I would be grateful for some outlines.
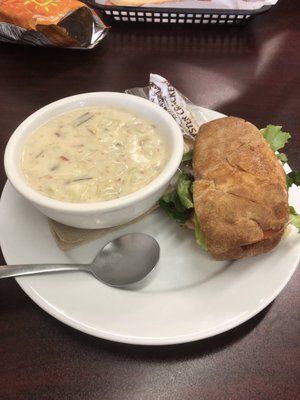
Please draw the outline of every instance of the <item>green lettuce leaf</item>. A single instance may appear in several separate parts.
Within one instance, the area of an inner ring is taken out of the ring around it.
[[[267,141],[274,152],[276,152],[284,147],[285,145],[291,137],[291,135],[287,132],[282,131],[282,127],[280,126],[273,125],[269,124],[266,128],[261,129],[261,131],[264,137]]]
[[[277,158],[283,163],[281,164],[285,164],[288,160],[288,159],[285,153],[276,153]]]
[[[174,189],[165,193],[159,202],[160,207],[172,218],[180,225],[184,225],[187,221],[189,219],[194,215],[193,219],[195,227],[195,234],[196,242],[203,250],[207,251],[207,247],[199,221],[197,217],[194,213],[194,208],[192,193],[192,186],[194,179],[192,175],[185,172],[181,172],[177,179],[176,185]]]
[[[183,207],[178,196],[178,195],[174,189],[172,192],[168,192],[159,200],[159,204],[161,208],[165,211],[168,216],[172,218],[180,225],[184,225],[186,221],[190,218],[192,211],[191,209],[187,209]]]
[[[185,208],[190,209],[194,207],[192,195],[192,186],[194,179],[192,175],[183,172],[179,175],[176,186],[176,191],[181,202],[181,203]]]
[[[190,161],[192,160],[193,152],[194,151],[190,150],[186,152],[183,155],[182,162]]]
[[[265,128],[261,129],[262,134],[269,144],[272,150],[276,153],[277,157],[283,164],[287,162],[287,156],[283,153],[278,152],[278,150],[282,149],[291,137],[291,135],[287,132],[282,131],[282,127],[280,126],[270,124]]]
[[[163,210],[179,224],[182,225],[191,217],[193,211],[192,184],[194,179],[192,175],[182,172],[178,176],[175,188],[173,190],[166,192],[160,200],[159,204]]]
[[[282,131],[282,128],[283,127],[269,124],[266,128],[261,129],[262,134],[269,144],[272,149],[276,154],[278,158],[284,165],[288,160],[286,154],[278,152],[278,150],[282,149],[291,137],[291,135],[287,132]],[[287,187],[289,188],[294,184],[298,186],[300,185],[300,171],[293,171],[287,174]]]
[[[289,209],[289,223],[294,226],[298,229],[298,233],[300,233],[300,216],[296,211],[294,207],[290,206]]]
[[[300,171],[291,171],[291,172],[287,174],[287,184],[288,188],[292,186],[294,183],[297,187],[298,186],[300,185]]]
[[[196,242],[203,250],[207,251],[208,249],[204,236],[203,232],[201,228],[200,222],[195,213],[193,219],[195,226],[195,234]]]

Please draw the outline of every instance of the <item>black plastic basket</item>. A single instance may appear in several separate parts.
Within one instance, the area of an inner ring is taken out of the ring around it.
[[[249,22],[255,17],[269,10],[273,6],[265,6],[257,10],[229,10],[207,9],[191,9],[177,8],[147,7],[131,7],[103,6],[98,4],[94,1],[87,1],[88,4],[96,9],[106,24],[111,25],[118,23],[134,23],[187,24],[237,26],[242,26]]]

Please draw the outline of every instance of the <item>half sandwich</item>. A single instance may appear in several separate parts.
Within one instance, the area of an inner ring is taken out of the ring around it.
[[[288,221],[289,211],[286,175],[281,164],[260,131],[252,124],[242,119],[234,117],[225,117],[207,123],[201,126],[195,140],[192,163],[194,178],[192,190],[195,213],[200,224],[209,253],[217,260],[236,259],[261,254],[269,251],[279,243]]]

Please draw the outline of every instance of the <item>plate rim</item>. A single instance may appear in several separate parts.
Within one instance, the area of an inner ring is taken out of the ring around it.
[[[39,296],[35,294],[35,291],[29,291],[28,286],[22,282],[22,278],[15,278],[18,284],[30,299],[44,311],[62,323],[74,329],[86,334],[102,339],[125,344],[151,346],[156,346],[175,345],[187,343],[208,339],[212,337],[217,336],[234,329],[245,323],[257,315],[269,306],[278,296],[283,290],[291,279],[297,268],[299,260],[290,271],[286,278],[268,300],[264,302],[250,313],[244,314],[244,317],[236,319],[236,323],[224,324],[222,329],[210,329],[207,334],[202,335],[197,332],[184,335],[176,335],[169,337],[143,337],[131,335],[123,335],[111,333],[107,333],[102,330],[100,332],[93,328],[85,329],[83,325],[75,323],[73,319],[65,318],[63,313],[59,314],[55,313],[51,307],[46,307],[47,303],[41,300]]]

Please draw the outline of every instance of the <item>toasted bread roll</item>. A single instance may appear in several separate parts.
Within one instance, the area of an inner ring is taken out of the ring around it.
[[[217,260],[236,259],[261,254],[269,251],[277,245],[281,238],[288,219],[288,197],[285,173],[282,166],[259,130],[252,124],[236,117],[226,117],[212,121],[201,126],[196,137],[193,159],[193,168],[195,175],[195,180],[193,186],[193,194],[195,211],[199,219],[210,254]]]

